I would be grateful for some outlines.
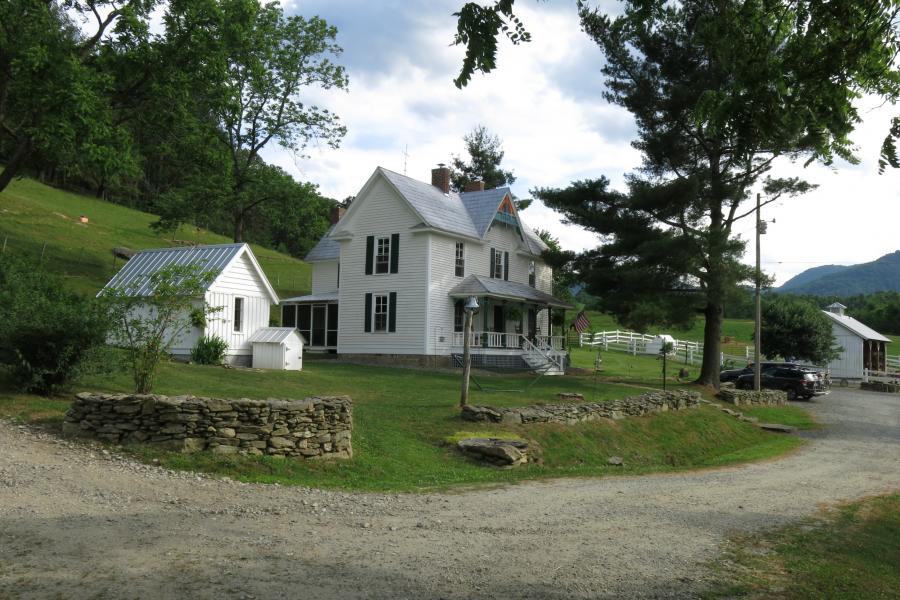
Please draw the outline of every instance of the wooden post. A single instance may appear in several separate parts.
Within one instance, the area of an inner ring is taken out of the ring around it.
[[[464,331],[464,341],[463,345],[464,349],[463,358],[463,375],[460,402],[460,408],[464,407],[468,405],[469,391],[469,385],[471,365],[470,345],[471,341],[472,330],[473,310],[465,310]]]

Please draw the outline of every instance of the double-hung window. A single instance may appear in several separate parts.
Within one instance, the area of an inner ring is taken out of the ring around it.
[[[536,279],[535,262],[530,260],[528,270],[529,282],[530,287],[536,287]]]
[[[379,274],[398,273],[399,263],[399,249],[400,241],[398,232],[387,236],[377,236],[371,235],[366,237],[365,275]]]
[[[509,252],[491,248],[490,255],[490,277],[496,279],[501,279],[508,280],[509,270]]]
[[[463,242],[457,242],[455,246],[455,276],[460,277],[464,277],[465,267],[465,248]]]
[[[384,332],[388,330],[388,295],[384,294],[385,295],[374,295],[373,298],[374,305],[373,312],[373,330],[377,332]]]
[[[385,236],[376,238],[375,271],[376,274],[381,274],[388,273],[390,269],[391,240],[390,237]]]
[[[464,328],[465,311],[464,306],[464,302],[461,300],[457,300],[454,305],[454,332],[462,332]]]

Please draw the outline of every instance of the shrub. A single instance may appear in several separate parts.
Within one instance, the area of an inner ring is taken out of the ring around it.
[[[104,346],[107,333],[107,320],[99,304],[92,299],[85,299],[64,289],[61,280],[44,272],[39,265],[8,256],[0,260],[0,360],[10,366],[10,373],[13,384],[24,391],[48,395],[66,388],[91,364]]]
[[[191,351],[191,359],[198,364],[209,365],[217,365],[222,364],[228,347],[227,342],[217,336],[204,336]]]

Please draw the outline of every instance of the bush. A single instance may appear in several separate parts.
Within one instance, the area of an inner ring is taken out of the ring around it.
[[[217,336],[205,336],[199,340],[197,344],[191,351],[191,359],[198,364],[209,365],[217,365],[222,364],[228,348],[227,342]]]
[[[83,298],[65,290],[61,280],[44,272],[40,266],[8,256],[0,260],[0,360],[10,366],[10,374],[14,385],[24,391],[47,395],[66,389],[93,361],[104,346],[107,333],[107,320],[103,311],[95,300]]]

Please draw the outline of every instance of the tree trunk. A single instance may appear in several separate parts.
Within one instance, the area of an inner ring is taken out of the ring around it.
[[[233,241],[236,243],[243,243],[244,220],[244,216],[242,212],[236,212],[234,216],[234,232]]]
[[[703,358],[700,374],[697,383],[719,387],[720,361],[720,344],[723,316],[723,304],[710,297],[704,310],[705,320]]]
[[[6,188],[15,176],[30,154],[32,149],[30,141],[26,141],[20,142],[15,151],[0,175],[0,193]]]

